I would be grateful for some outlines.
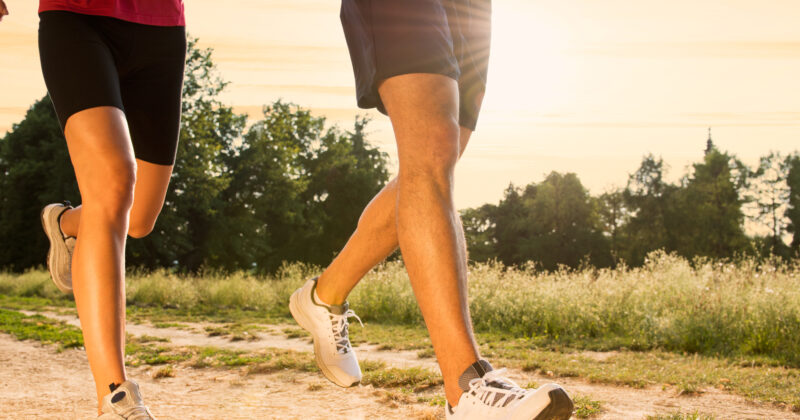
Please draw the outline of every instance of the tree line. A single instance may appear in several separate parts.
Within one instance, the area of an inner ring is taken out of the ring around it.
[[[585,189],[575,174],[549,173],[541,183],[532,183],[524,187],[508,186],[501,202],[461,211],[471,259],[479,261],[496,259],[510,266],[533,261],[544,269],[556,269],[561,266],[576,267],[587,264],[606,268],[622,263],[632,266],[641,265],[650,252],[661,249],[688,258],[732,259],[743,256],[791,258],[800,256],[800,155],[796,152],[787,156],[773,152],[761,158],[757,167],[751,168],[732,155],[717,149],[709,138],[702,161],[693,164],[677,183],[666,182],[664,160],[652,155],[645,156],[637,170],[631,174],[625,187],[594,196]],[[769,233],[748,236],[747,227]]]
[[[285,261],[300,261],[325,265],[353,231],[362,208],[388,181],[387,155],[368,143],[366,137],[367,119],[357,117],[351,130],[328,127],[325,118],[313,116],[308,110],[280,101],[264,107],[261,118],[248,126],[246,117],[220,102],[219,96],[226,86],[213,63],[211,50],[197,48],[195,40],[190,40],[184,82],[181,128],[178,154],[164,206],[153,232],[146,238],[128,240],[126,259],[129,266],[150,269],[165,267],[186,271],[202,269],[273,271]],[[45,96],[29,109],[23,121],[15,125],[0,141],[0,269],[19,271],[44,264],[48,245],[38,219],[39,210],[47,203],[69,200],[79,205],[79,193],[63,136],[49,98]]]
[[[175,167],[164,207],[151,236],[128,240],[126,259],[129,266],[150,269],[165,267],[183,271],[208,269],[272,272],[287,260],[326,265],[353,231],[363,207],[389,180],[388,157],[367,141],[367,119],[357,117],[351,130],[342,130],[298,106],[280,101],[264,107],[260,119],[252,123],[218,99],[226,86],[213,63],[211,50],[198,48],[195,40],[190,40],[185,73],[180,141]],[[667,183],[662,159],[647,155],[624,188],[596,196],[589,194],[575,174],[550,173],[542,182],[521,187],[509,186],[501,202],[461,211],[471,259],[481,261],[495,259],[509,265],[534,261],[543,269],[591,264],[599,267],[642,264],[648,252],[661,248],[688,257],[731,258],[742,254],[797,256],[800,240],[800,156],[766,155],[757,168],[749,168],[731,155],[718,150],[710,142],[705,154],[677,184]],[[79,193],[63,136],[48,96],[33,104],[24,117],[0,141],[0,269],[19,271],[44,264],[48,245],[37,216],[43,205],[67,199],[78,205]],[[762,224],[770,234],[753,237],[745,235],[745,223]],[[782,239],[793,234],[791,245]]]

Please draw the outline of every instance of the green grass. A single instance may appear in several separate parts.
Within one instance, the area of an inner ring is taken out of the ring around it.
[[[35,340],[40,342],[57,344],[60,349],[83,347],[82,335],[80,329],[59,321],[55,320],[39,315],[28,316],[19,312],[0,308],[0,332],[8,333],[20,340]]]
[[[800,412],[800,369],[769,365],[743,359],[721,358],[696,355],[682,355],[661,351],[638,352],[626,351],[604,355],[600,360],[594,354],[568,349],[559,350],[528,348],[495,351],[494,358],[500,365],[513,367],[554,377],[580,377],[595,383],[641,387],[660,385],[673,388],[676,394],[697,394],[708,388],[715,388],[741,395],[749,399],[768,402]]]
[[[472,265],[470,276],[470,307],[482,353],[500,365],[522,368],[555,377],[578,376],[596,382],[639,387],[658,385],[670,387],[680,394],[697,394],[710,387],[800,410],[800,261],[789,264],[745,260],[729,263],[687,260],[655,252],[642,268],[541,272],[527,268],[507,268],[492,264]],[[164,271],[130,274],[127,281],[128,317],[132,322],[149,322],[162,327],[186,326],[182,323],[213,322],[223,329],[238,328],[239,334],[228,334],[233,339],[245,339],[258,331],[258,325],[291,323],[286,302],[291,292],[319,269],[300,265],[288,265],[272,277],[255,277],[242,273],[181,276]],[[370,273],[349,298],[351,305],[366,323],[365,328],[351,324],[351,338],[354,344],[376,344],[387,350],[414,350],[422,357],[433,357],[426,331],[401,263],[386,263]],[[74,303],[55,289],[44,271],[33,270],[20,275],[0,273],[0,307],[19,309],[73,311]],[[167,358],[142,351],[140,362],[172,363]],[[403,378],[387,375],[377,381],[402,383]],[[283,332],[295,338],[304,335],[292,326]],[[157,347],[158,343],[139,343],[147,348]]]
[[[643,267],[576,271],[537,272],[530,268],[507,268],[492,264],[480,264],[471,266],[470,309],[477,332],[503,331],[510,338],[526,338],[542,346],[557,345],[600,351],[619,349],[642,350],[661,349],[676,352],[721,356],[769,358],[786,365],[800,367],[800,264],[756,263],[747,259],[736,263],[689,262],[674,256],[654,252]],[[243,273],[224,274],[210,273],[195,277],[174,275],[166,271],[131,274],[128,279],[127,292],[131,320],[147,319],[153,322],[203,321],[256,323],[279,322],[289,319],[287,303],[291,292],[319,269],[297,264],[286,266],[273,277],[256,277]],[[386,263],[368,275],[350,297],[350,303],[365,322],[416,328],[423,323],[402,264]],[[30,271],[20,275],[0,274],[0,295],[27,297],[31,305],[43,303],[56,307],[67,307],[73,304],[51,285],[45,271]],[[364,340],[384,342],[382,337],[372,335]],[[363,336],[354,329],[354,340]],[[407,348],[415,348],[410,340]]]
[[[585,419],[593,417],[601,413],[602,411],[602,406],[601,402],[593,400],[587,396],[581,395],[576,395],[573,399],[575,406],[575,416],[578,418]]]
[[[363,373],[361,384],[370,385],[381,388],[408,388],[415,392],[419,392],[443,384],[442,379],[440,375],[428,369],[420,368],[387,368],[383,363],[367,362],[369,363],[361,362]]]

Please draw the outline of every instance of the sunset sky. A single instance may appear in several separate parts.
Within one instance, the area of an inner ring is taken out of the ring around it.
[[[771,150],[787,152],[800,148],[800,3],[796,0],[674,0],[669,2],[648,0],[495,0],[493,20],[494,27],[488,93],[478,129],[457,171],[457,206],[461,208],[499,200],[509,181],[519,185],[541,180],[549,171],[575,172],[593,194],[625,184],[628,174],[636,169],[644,153],[662,155],[669,167],[672,181],[684,173],[686,165],[701,158],[708,127],[712,127],[715,144],[751,164]],[[256,118],[262,105],[280,98],[308,107],[344,127],[351,125],[354,115],[365,112],[355,108],[353,78],[335,0],[185,0],[188,32],[204,47],[212,47],[222,76],[232,82],[223,100]],[[6,0],[11,13],[0,25],[0,135],[21,119],[30,104],[45,93],[36,46],[37,17],[35,0]],[[373,112],[370,138],[395,159],[394,143],[387,118]]]

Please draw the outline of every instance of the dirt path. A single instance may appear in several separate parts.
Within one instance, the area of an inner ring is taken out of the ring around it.
[[[200,390],[191,392],[190,400],[204,401],[203,406],[223,408],[240,407],[241,413],[278,409],[265,418],[330,418],[337,412],[346,412],[352,415],[383,419],[424,417],[439,412],[423,405],[389,409],[372,390],[362,387],[346,391],[333,387],[316,375],[301,374],[259,375],[241,382],[236,373],[201,370],[179,370],[174,378],[147,382],[147,388],[153,386],[161,399],[151,404],[162,409],[174,405],[174,398],[166,395],[189,394],[183,387],[200,386]],[[777,419],[800,420],[800,415],[765,405],[748,403],[744,398],[708,388],[701,396],[680,396],[671,390],[663,390],[659,387],[640,389],[593,384],[578,379],[560,378],[557,380],[573,394],[582,394],[601,402],[605,411],[595,418],[599,420],[642,419],[649,415],[679,411],[687,413],[697,412],[712,415],[721,420],[736,419]],[[311,346],[307,338],[290,339],[280,331],[286,326],[272,326],[268,332],[259,333],[256,341],[231,341],[222,337],[210,337],[203,333],[205,324],[190,325],[190,329],[158,328],[148,325],[128,324],[127,332],[136,336],[146,335],[167,338],[172,345],[185,346],[189,345],[208,346],[237,350],[258,350],[268,347],[310,352]],[[356,348],[360,358],[386,362],[393,366],[404,367],[417,366],[437,369],[434,359],[420,359],[415,352],[380,351],[376,346],[361,346]],[[512,369],[509,377],[522,384],[531,382],[542,383],[550,382],[551,378]],[[87,381],[83,389],[91,389],[91,380],[82,351],[70,351],[58,355],[72,354],[72,360],[79,356],[80,362],[76,373]],[[45,384],[54,377],[65,377],[59,362],[55,362],[46,372],[36,373],[41,377],[27,382]],[[0,407],[9,391],[4,368],[0,376]],[[42,314],[78,326],[79,322],[75,317],[48,313]],[[298,402],[276,397],[276,389],[286,389]],[[304,405],[298,409],[311,406],[311,413],[297,414],[291,403]],[[321,391],[309,391],[309,383],[324,385]],[[219,418],[208,411],[202,411],[201,418]],[[1,351],[0,365],[5,366],[6,352]],[[347,398],[346,405],[338,406],[337,398]],[[23,343],[16,346],[35,348],[33,344]],[[77,401],[78,406],[86,407],[87,401]],[[236,418],[236,413],[218,417]],[[264,390],[264,385],[274,383],[268,390]],[[173,418],[165,411],[162,418]],[[332,408],[323,408],[328,400]],[[327,413],[320,417],[312,413]],[[4,342],[0,342],[0,348],[5,349]],[[47,349],[36,348],[41,353]],[[76,388],[74,395],[81,395]]]
[[[371,387],[357,387],[344,392],[316,375],[293,372],[241,376],[235,371],[208,369],[177,368],[173,378],[152,379],[152,370],[145,368],[130,368],[128,373],[140,383],[147,402],[159,420],[173,419],[328,419],[332,418],[381,419],[399,419],[432,418],[438,410],[424,405],[398,406],[384,399]],[[43,346],[34,342],[20,342],[7,335],[0,335],[0,419],[88,419],[96,417],[94,387],[83,350],[68,350],[58,353],[53,346]]]

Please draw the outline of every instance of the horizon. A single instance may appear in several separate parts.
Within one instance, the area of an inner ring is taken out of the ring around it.
[[[498,202],[509,183],[521,186],[540,181],[551,171],[576,173],[591,194],[599,194],[612,187],[623,187],[645,154],[661,156],[670,169],[667,180],[675,182],[691,163],[701,161],[709,127],[713,128],[714,144],[752,166],[769,151],[793,152],[800,143],[800,29],[800,9],[790,0],[763,3],[743,0],[701,5],[685,0],[663,4],[651,0],[632,4],[617,0],[598,5],[586,0],[567,5],[552,1],[511,0],[494,4],[492,53],[488,90],[478,128],[457,170],[456,207],[463,208]],[[262,106],[281,98],[309,109],[345,129],[350,127],[356,114],[366,114],[374,117],[368,129],[371,142],[390,154],[394,171],[396,155],[389,120],[376,112],[356,109],[351,68],[338,17],[338,5],[328,2],[275,0],[257,3],[245,0],[228,1],[223,9],[209,0],[194,0],[186,5],[188,33],[199,39],[199,48],[211,47],[222,78],[232,82],[221,100],[256,118]],[[0,71],[0,134],[21,120],[31,104],[45,94],[36,47],[36,5],[12,0],[8,5],[12,13],[0,23],[0,50],[5,62]]]

